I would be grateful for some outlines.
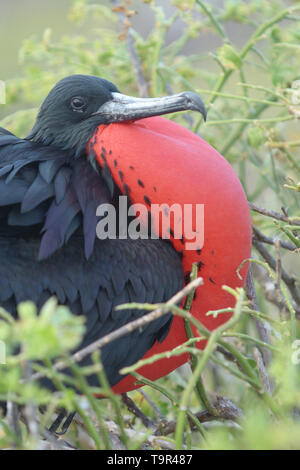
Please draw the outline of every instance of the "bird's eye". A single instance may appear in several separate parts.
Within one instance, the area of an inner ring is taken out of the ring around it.
[[[75,111],[82,111],[85,105],[85,100],[81,97],[73,97],[71,101],[71,108]]]

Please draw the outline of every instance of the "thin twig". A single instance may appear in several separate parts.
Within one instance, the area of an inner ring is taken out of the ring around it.
[[[281,273],[281,277],[287,286],[296,304],[300,306],[300,294],[296,286],[296,282],[295,278],[288,275],[286,271],[282,268]],[[255,240],[253,240],[253,244],[254,246],[268,264],[275,272],[276,270],[276,261],[273,257],[268,251],[263,244]]]
[[[267,393],[271,395],[272,391],[272,389],[270,379],[267,371],[265,365],[262,355],[258,348],[254,348],[254,356],[258,368],[261,381],[264,389]]]
[[[57,437],[46,429],[42,427],[41,426],[40,433],[43,438],[44,438],[39,447],[39,449],[44,450],[76,450],[76,447],[75,447],[65,440],[61,440],[63,439]]]
[[[165,419],[163,415],[157,406],[150,398],[148,395],[143,389],[139,389],[138,392],[147,402],[153,410],[159,419],[159,420],[163,421]]]
[[[194,289],[203,284],[202,278],[198,278],[191,282],[180,291],[172,297],[169,301],[165,303],[163,307],[160,307],[138,319],[128,323],[101,338],[75,353],[69,359],[74,362],[78,362],[88,355],[121,337],[128,334],[137,329],[143,327],[161,317],[169,312],[168,306],[172,306],[178,303],[190,293]],[[68,362],[64,361],[59,361],[53,365],[52,370],[57,371],[64,369],[68,366]],[[31,380],[38,380],[46,376],[44,372],[38,372],[32,375]]]
[[[137,82],[140,96],[145,98],[149,96],[149,85],[144,74],[141,62],[138,56],[135,45],[135,40],[130,29],[129,30],[127,36],[127,44],[130,57],[136,73],[137,78]]]
[[[263,234],[258,228],[253,225],[252,228],[255,239],[261,242],[267,244],[275,246],[274,245],[274,244],[277,239],[275,238],[269,237]],[[291,251],[295,251],[297,247],[293,244],[285,241],[279,240],[278,239],[281,248],[287,249],[287,250]]]
[[[257,298],[252,272],[252,268],[250,265],[249,268],[248,273],[246,281],[246,292],[248,300],[250,301],[251,307],[253,310],[260,311]],[[270,344],[270,338],[269,333],[264,323],[262,323],[259,319],[255,317],[254,319],[259,336],[260,339],[265,343]],[[262,348],[262,352],[264,363],[267,368],[270,363],[271,359],[271,353],[267,348]]]
[[[271,303],[277,307],[279,311],[281,311],[288,315],[289,311],[286,305],[285,299],[282,293],[280,300],[278,301],[276,294],[275,283],[273,279],[269,275],[267,271],[261,266],[256,263],[254,263],[252,267],[254,276],[257,280],[262,289],[263,289],[265,298]],[[294,308],[295,307],[297,317],[300,317],[300,305],[298,308],[295,302]]]
[[[217,396],[213,403],[213,405],[217,412],[217,416],[212,414],[207,410],[201,411],[195,414],[200,423],[204,423],[212,421],[221,420],[225,420],[236,421],[240,419],[243,415],[241,409],[236,406],[232,401],[225,397]],[[176,430],[177,422],[176,420],[167,422],[162,426],[161,426],[157,432],[165,436],[171,434]],[[193,422],[189,417],[188,420],[192,431],[196,430],[195,424]]]
[[[136,405],[132,399],[125,393],[123,394],[122,395],[122,399],[123,403],[127,406],[128,410],[142,421],[143,425],[147,428],[152,428],[154,427],[154,423],[147,417],[144,414]]]
[[[126,15],[122,9],[120,9],[117,14],[121,25],[125,29],[126,33],[126,41],[130,59],[135,70],[137,79],[137,83],[140,97],[144,97],[145,98],[149,96],[149,85],[144,73],[143,68],[136,49],[135,43],[135,39],[132,33],[132,30],[128,23],[128,19]],[[116,0],[112,0],[112,4],[117,7],[118,3]]]
[[[280,251],[279,250],[280,246],[278,241],[275,241],[274,246],[275,246],[276,256],[276,278],[275,282],[276,296],[278,301],[280,301],[282,293],[281,290],[280,286],[281,282],[282,264],[281,260]]]
[[[263,215],[266,216],[289,223],[291,223],[294,225],[299,225],[300,227],[300,221],[296,220],[294,220],[280,213],[274,211],[261,208],[250,202],[249,201],[249,205],[250,209]]]
[[[10,428],[13,432],[17,440],[21,440],[21,432],[19,420],[19,406],[15,403],[9,400],[6,405],[6,420]]]

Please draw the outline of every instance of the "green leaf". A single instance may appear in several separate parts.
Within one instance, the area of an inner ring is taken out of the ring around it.
[[[255,127],[251,127],[248,131],[248,142],[251,147],[257,149],[264,143],[265,143],[266,139],[264,135],[264,133],[261,128]]]
[[[239,69],[243,66],[243,62],[238,53],[234,48],[234,47],[229,44],[225,44],[218,50],[217,54],[218,58],[225,68],[232,70]]]

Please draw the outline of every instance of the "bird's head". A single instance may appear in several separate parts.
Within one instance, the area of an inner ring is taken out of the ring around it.
[[[136,98],[121,94],[113,83],[95,76],[83,75],[72,75],[61,80],[54,86],[42,104],[34,126],[27,139],[47,145],[52,145],[65,149],[76,149],[77,156],[83,151],[98,125],[117,122],[132,121],[153,116],[187,110],[194,110],[200,112],[206,119],[206,112],[204,103],[196,93],[186,92],[160,98]]]

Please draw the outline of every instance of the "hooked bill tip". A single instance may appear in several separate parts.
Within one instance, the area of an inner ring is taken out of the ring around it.
[[[207,112],[206,107],[203,101],[197,93],[186,91],[188,92],[183,92],[183,94],[187,99],[187,103],[188,109],[194,110],[200,112],[203,116],[205,122],[207,117]]]

